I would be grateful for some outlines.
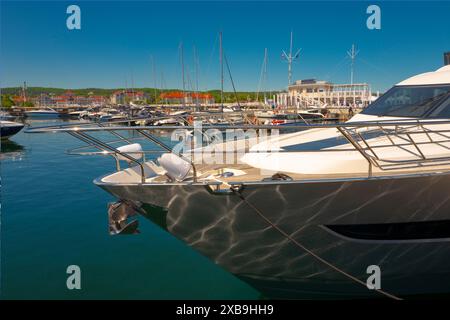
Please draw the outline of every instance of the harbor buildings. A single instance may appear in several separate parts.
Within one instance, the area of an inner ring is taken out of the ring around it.
[[[170,104],[193,104],[198,102],[200,104],[214,104],[215,101],[213,96],[211,94],[205,93],[186,92],[178,91],[167,92],[161,93],[159,97],[161,101]]]
[[[110,100],[112,104],[126,104],[132,101],[135,102],[144,102],[148,99],[148,95],[144,92],[143,91],[125,90],[120,90],[116,91],[111,95]]]
[[[370,85],[366,83],[344,84],[335,84],[327,81],[312,79],[307,79],[303,80],[297,80],[293,84],[288,86],[288,91],[279,93],[274,96],[274,104],[279,107],[286,107],[305,108],[316,107],[325,108],[330,107],[337,108],[351,107],[363,108],[367,106],[373,99]]]

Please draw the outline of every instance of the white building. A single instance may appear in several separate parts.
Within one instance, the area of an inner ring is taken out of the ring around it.
[[[288,92],[284,92],[277,94],[274,98],[276,106],[283,107],[294,107],[298,108],[319,107],[323,108],[328,107],[346,107],[350,106],[359,107],[365,107],[371,102],[372,96],[370,87],[367,83],[349,84],[334,84],[330,82],[312,79],[307,79],[297,81],[288,87]]]

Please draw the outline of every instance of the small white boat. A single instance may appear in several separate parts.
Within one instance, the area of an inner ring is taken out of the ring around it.
[[[318,120],[323,119],[324,115],[320,111],[316,109],[307,109],[305,110],[300,110],[296,113],[290,113],[276,112],[272,110],[264,111],[256,111],[255,114],[256,117],[262,119],[272,119],[272,124],[276,125],[302,121],[303,120],[312,120],[310,119]],[[270,121],[265,121],[270,124]]]
[[[105,108],[103,109],[102,109],[98,118],[98,121],[102,122],[107,121],[115,121],[122,120],[126,119],[126,115],[122,113],[115,109],[111,108]]]
[[[306,119],[323,119],[324,117],[324,115],[317,109],[309,109],[305,110],[302,110],[298,111],[298,114],[301,118]]]
[[[28,111],[26,112],[25,113],[26,116],[32,118],[55,118],[60,116],[58,112],[51,108],[40,108],[42,109]]]
[[[15,119],[15,116],[12,115],[5,111],[1,111],[0,114],[0,120],[11,120]]]
[[[24,124],[16,122],[9,121],[5,121],[1,120],[0,123],[0,135],[1,139],[7,139],[12,136],[19,132],[24,126]]]
[[[182,120],[188,115],[188,112],[184,111],[175,111],[166,116],[168,117],[167,118],[163,117],[162,119],[157,120],[152,124],[155,126],[174,125],[184,125],[186,120]]]
[[[87,113],[85,110],[76,110],[78,111],[73,111],[68,113],[68,115],[70,118],[77,119],[81,118],[82,116],[83,115]]]

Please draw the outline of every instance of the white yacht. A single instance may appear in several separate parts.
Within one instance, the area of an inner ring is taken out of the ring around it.
[[[376,297],[380,293],[391,297],[450,292],[450,65],[435,71],[417,75],[397,84],[362,112],[345,123],[301,126],[298,132],[270,136],[262,141],[255,137],[248,139],[233,156],[234,163],[208,163],[204,157],[200,163],[195,158],[196,152],[203,151],[205,147],[177,154],[156,139],[151,127],[141,127],[135,132],[168,150],[155,161],[145,160],[143,148],[138,143],[115,147],[102,145],[89,138],[101,129],[124,133],[130,128],[60,128],[36,129],[35,132],[64,131],[94,144],[104,154],[114,155],[117,165],[117,171],[96,179],[95,183],[125,203],[136,205],[144,203],[167,210],[153,212],[169,232],[270,298],[323,298]],[[366,271],[375,266],[381,270],[381,289],[371,291],[365,284],[370,274]],[[274,126],[246,126],[239,129],[270,129]],[[228,141],[219,146],[218,150],[225,150],[236,141]],[[121,169],[118,162],[129,161],[129,168]],[[122,217],[118,229],[119,233],[126,218]]]
[[[5,111],[1,110],[0,113],[0,120],[4,120],[9,121],[14,120],[16,117],[12,115]]]
[[[0,138],[3,139],[7,139],[19,132],[24,126],[24,124],[16,122],[10,121],[0,120]]]
[[[158,117],[153,123],[154,126],[161,126],[180,125],[184,125],[186,120],[184,119],[188,116],[188,112],[183,110],[179,110],[181,111],[175,111],[170,113],[165,117]]]
[[[313,121],[319,121],[325,118],[323,114],[317,109],[306,109],[302,110],[299,110],[295,113],[290,113],[278,112],[277,110],[261,111],[255,111],[255,117],[259,119],[263,124],[282,125],[289,125],[295,123]]]
[[[72,111],[67,114],[69,118],[75,119],[79,119],[81,118],[88,113],[86,110],[87,109],[77,109],[79,110]]]
[[[32,118],[55,118],[60,116],[58,112],[51,108],[47,107],[46,108],[42,108],[35,110],[26,111],[25,114],[25,116]]]

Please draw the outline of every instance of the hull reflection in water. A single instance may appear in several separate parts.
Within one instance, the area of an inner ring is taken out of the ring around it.
[[[400,239],[389,233],[385,229],[361,231],[358,226],[370,224],[393,224],[414,221],[450,221],[450,174],[431,174],[418,177],[386,178],[367,180],[260,185],[255,187],[246,186],[242,193],[248,201],[260,210],[281,229],[311,250],[340,268],[364,281],[370,276],[365,271],[369,265],[377,265],[381,268],[382,290],[399,295],[442,293],[448,292],[450,276],[450,229],[442,230],[439,238],[430,238],[427,226],[413,228],[405,224]],[[155,212],[154,219],[158,219],[168,231],[269,297],[274,298],[328,298],[360,296],[376,297],[377,293],[349,280],[316,260],[273,229],[236,195],[215,195],[203,186],[176,185],[147,188],[137,185],[115,187],[95,182],[118,198],[151,203],[169,210]],[[338,226],[355,226],[357,233],[333,227]],[[408,239],[413,233],[415,239]]]
[[[22,157],[24,153],[25,147],[13,141],[5,139],[1,141],[0,158],[0,160],[7,159],[14,159]]]

